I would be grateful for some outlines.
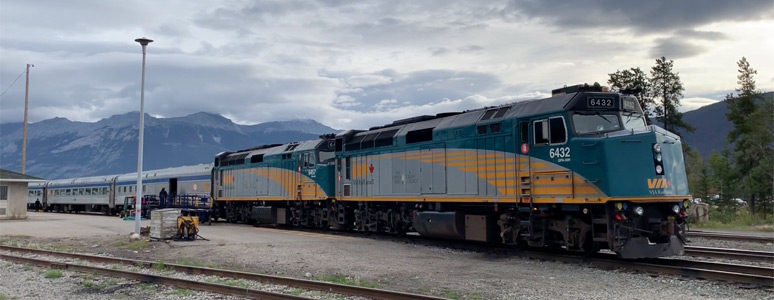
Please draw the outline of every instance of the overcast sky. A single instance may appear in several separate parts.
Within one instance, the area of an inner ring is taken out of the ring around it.
[[[716,102],[736,87],[736,62],[744,55],[758,72],[756,78],[759,90],[774,91],[774,0],[712,0],[474,1],[425,0],[353,1],[337,0],[315,1],[167,1],[3,0],[0,4],[0,90],[8,90],[0,99],[0,122],[21,122],[24,108],[24,75],[11,87],[28,62],[36,66],[30,71],[30,123],[56,117],[89,122],[139,109],[142,49],[133,39],[144,36],[156,40],[147,47],[145,112],[156,117],[178,117],[202,111],[220,114],[242,125],[309,117],[334,128],[366,128],[417,115],[469,109],[547,96],[553,88],[581,83],[607,82],[608,73],[636,66],[648,71],[661,55],[673,60],[685,87],[682,112]]]

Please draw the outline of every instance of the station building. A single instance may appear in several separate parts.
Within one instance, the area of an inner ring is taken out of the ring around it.
[[[0,220],[7,219],[27,219],[28,183],[45,182],[43,179],[3,169],[0,169]]]

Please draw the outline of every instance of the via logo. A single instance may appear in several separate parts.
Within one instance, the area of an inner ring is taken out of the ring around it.
[[[661,189],[671,187],[671,182],[665,178],[648,178],[647,180],[648,188],[651,189]]]

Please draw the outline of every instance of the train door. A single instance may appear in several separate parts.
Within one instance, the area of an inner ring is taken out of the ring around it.
[[[168,195],[177,195],[178,193],[178,179],[176,178],[170,178],[169,181],[169,188]]]
[[[517,180],[516,182],[517,194],[520,199],[520,202],[530,202],[531,194],[531,189],[530,182],[531,174],[530,143],[530,125],[529,120],[519,120],[514,131],[515,136],[514,140],[516,144],[514,149],[517,149],[515,164],[516,176]]]
[[[421,185],[420,190],[421,194],[441,194],[446,193],[446,152],[445,145],[441,143],[442,144],[434,144],[420,147],[420,167],[419,172]]]
[[[316,197],[316,185],[313,178],[316,176],[316,168],[314,151],[307,151],[299,154],[298,159],[296,180],[297,186],[297,199],[303,200],[312,197]]]
[[[116,199],[117,195],[116,186],[117,176],[115,177],[114,177],[110,180],[108,188],[109,206],[110,209],[115,209],[116,205]]]
[[[532,146],[530,150],[530,158],[532,161],[531,172],[531,192],[534,197],[562,199],[572,197],[573,192],[572,185],[572,173],[566,168],[562,166],[570,161],[570,149],[567,143],[567,133],[564,116],[551,116],[532,120],[530,125],[533,127],[530,130]],[[534,168],[537,166],[541,168]]]
[[[342,199],[352,196],[352,184],[351,180],[352,172],[352,157],[347,156],[342,158],[337,159],[337,166],[338,193],[338,197]]]

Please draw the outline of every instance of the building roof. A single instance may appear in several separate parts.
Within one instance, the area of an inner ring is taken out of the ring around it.
[[[41,182],[46,180],[40,178],[27,175],[3,169],[0,169],[0,181],[13,182]]]

